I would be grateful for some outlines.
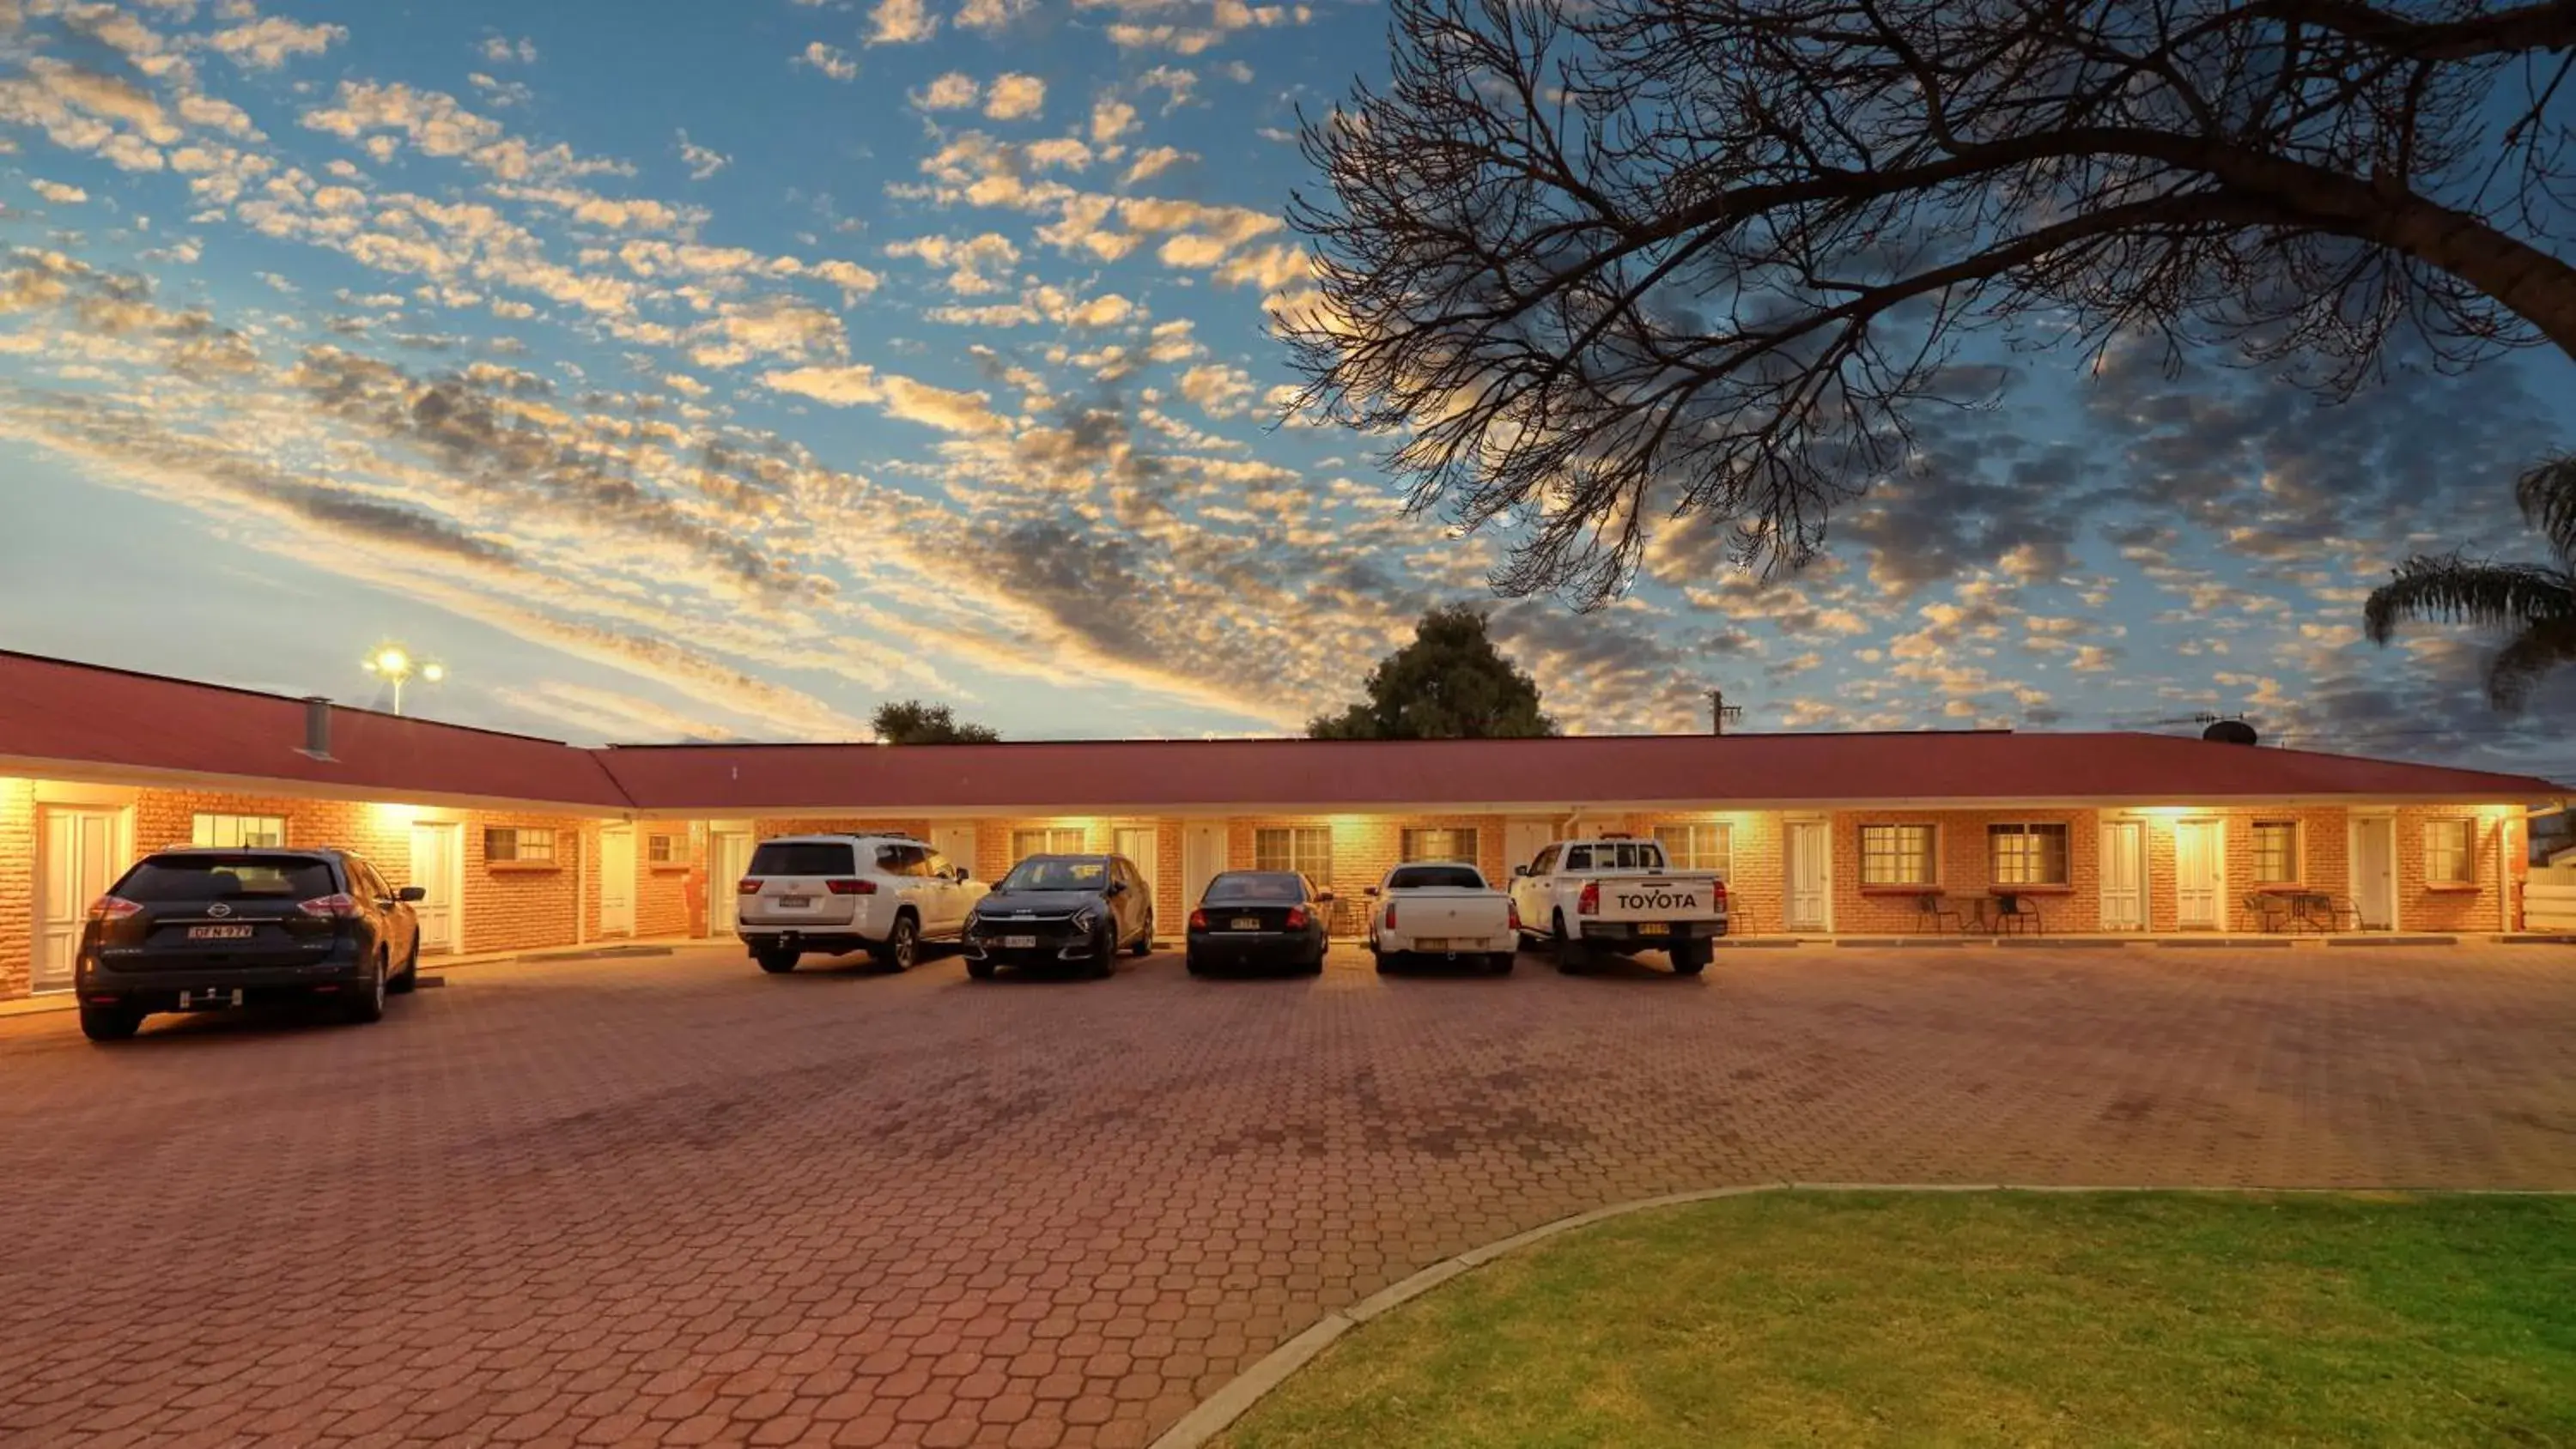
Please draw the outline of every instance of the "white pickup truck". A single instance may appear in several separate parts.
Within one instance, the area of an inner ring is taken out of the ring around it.
[[[1669,871],[1658,842],[1605,834],[1598,838],[1562,841],[1543,848],[1529,865],[1515,868],[1511,896],[1520,931],[1551,941],[1561,971],[1571,974],[1587,969],[1596,945],[1618,951],[1663,950],[1679,975],[1698,975],[1714,954],[1712,942],[1728,932],[1728,899],[1725,885],[1714,873]]]
[[[1406,957],[1437,956],[1454,961],[1473,957],[1491,974],[1507,974],[1512,968],[1520,937],[1508,895],[1491,887],[1476,866],[1453,862],[1398,864],[1368,894],[1372,901],[1367,943],[1381,974]]]

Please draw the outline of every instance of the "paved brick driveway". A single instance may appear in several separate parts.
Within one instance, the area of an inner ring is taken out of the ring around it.
[[[1376,978],[1354,956],[1318,980],[1191,982],[1170,955],[1125,965],[1115,983],[968,983],[953,960],[896,979],[846,971],[770,979],[728,954],[465,971],[368,1029],[169,1023],[124,1050],[91,1050],[62,1015],[0,1021],[0,1441],[1137,1444],[1305,1323],[1438,1257],[1588,1206],[1684,1188],[1773,1179],[2576,1187],[2576,951],[2503,946],[2476,951],[1732,951],[1696,983],[1641,969],[1570,981],[1529,960],[1512,979]]]

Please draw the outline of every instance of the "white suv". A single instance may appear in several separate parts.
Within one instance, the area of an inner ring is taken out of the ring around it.
[[[923,842],[903,836],[825,834],[771,838],[757,845],[745,876],[738,883],[737,933],[764,972],[792,972],[801,952],[839,954],[866,948],[879,965],[901,972],[913,964],[923,940],[957,940],[973,907],[989,890]]]

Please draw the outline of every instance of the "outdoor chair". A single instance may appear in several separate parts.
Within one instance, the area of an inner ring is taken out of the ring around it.
[[[2266,933],[2278,933],[2289,921],[2290,903],[2283,898],[2258,892],[2245,895],[2243,905],[2248,914],[2254,917],[2259,930]]]
[[[1936,934],[1945,929],[1944,922],[1948,923],[1946,929],[1963,933],[1966,929],[1965,914],[1956,903],[1937,893],[1924,893],[1917,898],[1918,927],[1925,919],[1930,921],[1930,930]]]
[[[2039,901],[2035,897],[2017,894],[2003,894],[1995,898],[1995,929],[1998,934],[2009,932],[2042,933],[2043,927]]]
[[[2348,896],[2334,896],[2326,898],[2325,910],[2330,929],[2337,931],[2356,931],[2361,929],[2361,915],[2356,901]]]

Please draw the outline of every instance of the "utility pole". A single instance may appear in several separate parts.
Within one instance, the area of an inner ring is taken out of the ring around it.
[[[1711,688],[1706,692],[1711,708],[1711,734],[1719,737],[1725,734],[1727,725],[1740,719],[1742,707],[1726,705],[1723,689]]]

